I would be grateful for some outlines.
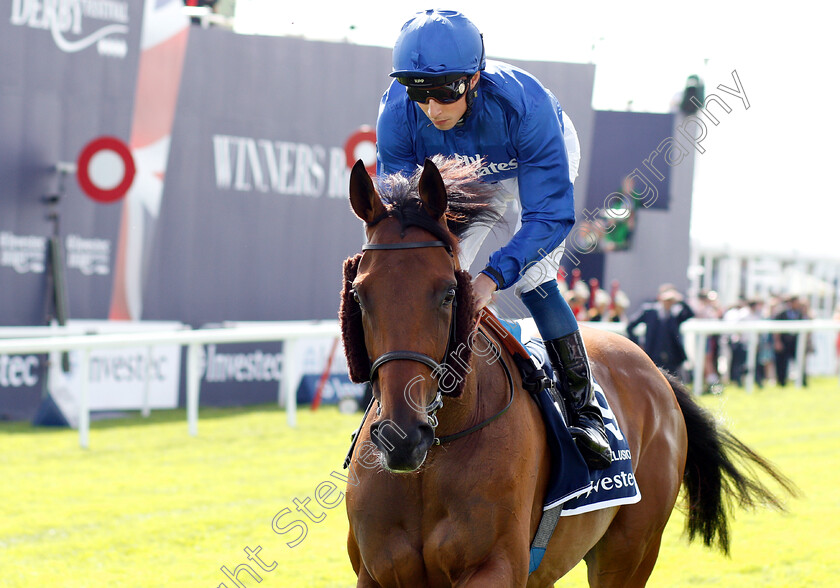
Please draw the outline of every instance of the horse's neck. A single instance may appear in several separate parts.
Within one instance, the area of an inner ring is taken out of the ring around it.
[[[478,329],[486,338],[481,342],[489,342],[489,346],[477,345],[473,348],[462,394],[456,398],[445,399],[440,415],[441,434],[446,435],[458,432],[475,425],[497,413],[504,405],[509,397],[508,383],[505,377],[501,362],[506,362],[508,370],[515,370],[510,354],[500,341],[500,337],[491,330],[481,325]]]

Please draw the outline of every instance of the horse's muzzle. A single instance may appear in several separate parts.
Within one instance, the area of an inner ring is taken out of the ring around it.
[[[393,473],[408,473],[417,470],[423,463],[429,449],[434,441],[434,430],[430,424],[422,422],[416,423],[409,427],[401,427],[389,419],[383,419],[372,424],[370,430],[371,439],[376,447],[380,450],[383,467]]]

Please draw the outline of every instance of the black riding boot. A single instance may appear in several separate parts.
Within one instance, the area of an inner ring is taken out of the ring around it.
[[[545,341],[550,362],[561,384],[561,392],[570,410],[569,421],[569,430],[590,469],[606,469],[611,463],[611,450],[607,439],[602,415],[593,390],[589,363],[584,344],[579,331],[559,338]]]

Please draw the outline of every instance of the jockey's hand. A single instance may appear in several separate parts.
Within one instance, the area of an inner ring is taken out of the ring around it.
[[[492,295],[497,289],[496,283],[486,274],[480,273],[472,280],[473,291],[476,307],[476,312],[478,312],[486,306],[491,301]]]

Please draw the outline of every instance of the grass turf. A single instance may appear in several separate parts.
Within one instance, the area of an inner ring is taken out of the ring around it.
[[[238,578],[245,586],[343,587],[356,585],[345,551],[347,524],[343,501],[334,491],[324,502],[336,502],[329,510],[316,504],[316,491],[324,498],[331,482],[344,489],[332,472],[342,473],[341,463],[360,415],[342,415],[329,406],[316,412],[301,408],[296,429],[286,427],[284,411],[265,406],[246,409],[201,409],[198,438],[188,436],[184,411],[155,412],[148,420],[138,416],[92,423],[89,450],[80,450],[75,430],[34,428],[24,423],[0,423],[0,586],[82,587],[86,586],[157,587],[236,586],[220,568],[234,572],[239,564],[248,563],[262,578],[261,584],[242,571]],[[666,531],[661,554],[649,586],[671,588],[690,585],[791,587],[833,586],[840,571],[840,497],[840,389],[836,379],[813,379],[808,388],[768,388],[749,394],[734,388],[700,400],[736,435],[774,463],[800,486],[804,496],[789,502],[789,512],[736,512],[731,559],[696,544],[689,546],[682,532],[684,517],[676,511]],[[585,568],[581,564],[557,585],[585,586]],[[297,508],[308,509],[316,523]]]

